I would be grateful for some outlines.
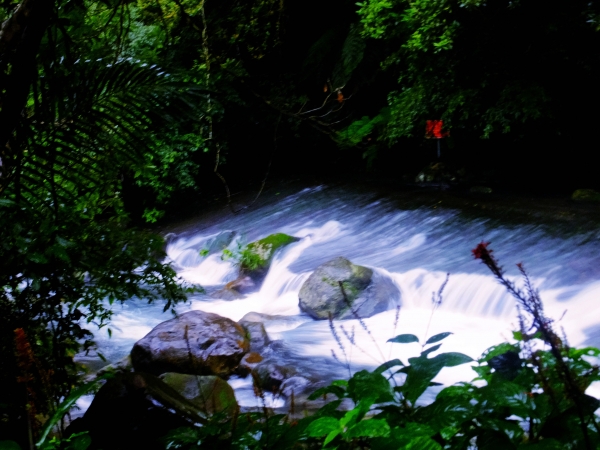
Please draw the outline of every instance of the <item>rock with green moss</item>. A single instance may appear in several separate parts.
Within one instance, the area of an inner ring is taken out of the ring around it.
[[[577,189],[572,195],[572,200],[580,202],[586,202],[595,203],[600,202],[600,192],[590,189]]]
[[[193,404],[206,415],[211,415],[219,413],[224,413],[230,416],[234,415],[238,409],[238,405],[232,387],[224,380],[216,376],[196,376],[187,374],[173,373],[166,373],[160,376],[164,383],[172,388]]]
[[[237,283],[233,289],[242,294],[259,290],[261,285],[267,274],[273,259],[277,251],[288,245],[301,240],[299,238],[282,233],[275,233],[249,244],[241,251],[240,256],[239,279],[244,280],[249,279],[252,283]]]
[[[400,291],[390,278],[365,266],[355,265],[346,258],[338,257],[320,266],[313,272],[300,289],[299,298],[299,305],[301,309],[315,319],[328,319],[330,315],[335,319],[366,318],[387,310],[393,309],[400,304]]]

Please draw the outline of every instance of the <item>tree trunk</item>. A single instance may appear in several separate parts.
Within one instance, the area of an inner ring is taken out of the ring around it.
[[[31,84],[34,79],[37,68],[36,60],[42,38],[50,22],[55,0],[24,0],[16,9],[14,13],[2,25],[0,32],[0,69],[4,71],[4,76],[0,78],[0,155],[9,152],[7,145],[11,136],[18,124],[27,100]]]

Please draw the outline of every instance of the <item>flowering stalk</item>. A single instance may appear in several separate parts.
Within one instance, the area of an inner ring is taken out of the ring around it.
[[[530,279],[521,262],[517,266],[525,281],[526,294],[505,277],[504,270],[492,254],[493,250],[489,248],[490,242],[481,241],[472,252],[474,257],[481,260],[490,270],[496,278],[517,300],[521,306],[531,316],[531,324],[529,329],[536,329],[540,334],[543,341],[550,346],[551,352],[556,361],[566,387],[569,397],[576,407],[587,448],[593,449],[588,433],[587,426],[588,421],[582,405],[584,394],[580,388],[572,372],[565,361],[568,357],[568,350],[559,336],[553,331],[551,319],[545,317],[542,302],[537,291],[533,287]],[[522,317],[521,326],[525,332],[525,323]],[[542,373],[539,373],[544,385]],[[592,419],[592,423],[596,422]]]

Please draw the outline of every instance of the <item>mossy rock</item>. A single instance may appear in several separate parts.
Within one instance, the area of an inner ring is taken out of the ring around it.
[[[258,290],[267,274],[273,259],[277,251],[286,246],[300,240],[299,238],[282,233],[276,233],[248,244],[246,250],[249,254],[250,258],[242,258],[240,266],[240,276],[247,276],[254,282],[255,288],[252,290]]]
[[[572,195],[572,200],[580,202],[588,202],[595,203],[600,202],[600,192],[590,189],[577,189]]]
[[[396,307],[400,304],[400,293],[397,287],[390,278],[367,267],[357,265],[342,257],[338,257],[320,266],[310,275],[301,288],[299,294],[299,307],[313,318],[322,320],[330,318],[339,319],[365,318]],[[343,285],[343,292],[339,284]]]
[[[234,415],[238,409],[238,405],[232,387],[225,381],[219,377],[215,376],[196,376],[187,374],[173,373],[164,373],[160,378],[169,386],[197,407],[201,411],[207,415],[211,415],[219,413],[224,413],[230,416]]]

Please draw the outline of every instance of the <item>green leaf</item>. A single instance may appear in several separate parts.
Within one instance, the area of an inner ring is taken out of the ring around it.
[[[364,370],[356,373],[354,375],[348,382],[348,395],[356,402],[370,401],[372,403],[391,401],[393,398],[389,382],[385,377],[378,373],[372,373]]]
[[[513,331],[512,334],[513,334],[513,338],[517,341],[523,341],[523,333],[520,331]]]
[[[323,446],[324,448],[328,444],[340,434],[342,430],[340,429],[336,430],[334,430],[329,433],[324,441]]]
[[[59,405],[55,412],[45,424],[40,435],[38,443],[36,444],[38,447],[44,444],[50,432],[69,411],[80,397],[82,397],[105,381],[113,376],[113,374],[107,373],[92,381],[82,385],[72,391],[70,395]]]
[[[517,448],[504,433],[498,431],[492,430],[482,430],[476,439],[477,445],[478,450],[509,450]]]
[[[400,366],[404,366],[404,365],[399,359],[396,359],[385,362],[374,370],[374,374],[375,373],[381,374],[390,369],[393,367]]]
[[[87,450],[93,441],[87,431],[84,432],[75,434],[69,437],[68,440],[69,444],[65,448],[65,450]]]
[[[444,353],[436,356],[435,359],[439,359],[442,363],[444,367],[452,367],[467,363],[475,361],[472,358],[464,354],[456,352],[447,352],[449,353]]]
[[[0,450],[21,450],[21,448],[16,442],[12,441],[2,440],[4,441],[0,441]]]
[[[387,342],[398,343],[408,343],[419,342],[418,338],[415,335],[411,334],[402,334],[388,340]]]
[[[563,444],[556,440],[551,438],[546,438],[536,443],[527,443],[519,445],[518,449],[529,450],[563,450],[564,448]]]
[[[422,436],[421,437],[417,437],[409,441],[408,444],[404,447],[404,450],[443,450],[440,444],[428,437]]]
[[[407,377],[404,384],[401,388],[401,391],[407,400],[413,404],[423,393],[429,386],[431,382],[443,367],[452,367],[474,360],[466,355],[459,353],[450,352],[441,354],[429,359],[425,356],[409,359],[410,366],[406,368]]]
[[[321,437],[327,435],[336,430],[339,432],[341,431],[341,426],[338,420],[332,417],[321,417],[310,424],[307,428],[307,432],[309,436],[314,437]]]
[[[492,358],[498,355],[505,353],[509,351],[513,351],[520,352],[518,345],[505,342],[503,343],[489,348],[478,361],[480,362],[487,362]]]
[[[438,344],[422,352],[421,351],[421,356],[426,356],[433,352],[437,350],[441,347],[441,344]]]
[[[357,407],[345,413],[345,415],[339,420],[339,425],[343,428],[355,423],[358,418],[360,420],[360,416],[364,415],[364,408]]]
[[[426,341],[425,345],[435,343],[440,341],[453,334],[452,332],[444,332],[435,335],[431,337]]]
[[[364,420],[350,427],[344,435],[345,438],[370,437],[387,437],[390,433],[390,428],[388,424],[385,420],[377,419],[372,419],[368,420]]]
[[[312,393],[308,398],[310,400],[315,400],[328,394],[332,394],[339,398],[343,398],[346,394],[346,390],[339,386],[334,385],[330,385],[319,389]]]

